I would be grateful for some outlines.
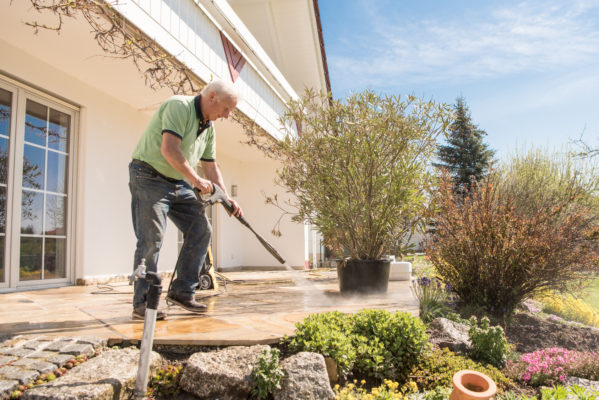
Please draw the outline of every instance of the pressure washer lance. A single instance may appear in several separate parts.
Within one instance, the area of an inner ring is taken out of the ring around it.
[[[135,400],[140,400],[146,398],[151,352],[153,344],[154,333],[157,311],[161,293],[162,293],[161,279],[156,272],[146,272],[145,259],[142,259],[138,267],[130,277],[130,283],[137,279],[144,279],[150,284],[147,295],[143,335],[140,347],[140,354],[134,396]]]
[[[196,188],[193,189],[198,199],[205,204],[210,205],[217,203],[221,203],[226,210],[233,215],[234,207],[228,200],[222,189],[217,185],[213,183],[213,190],[211,194],[203,194]],[[281,264],[285,264],[285,261],[279,253],[260,235],[254,230],[243,216],[234,216],[255,235],[260,242]]]

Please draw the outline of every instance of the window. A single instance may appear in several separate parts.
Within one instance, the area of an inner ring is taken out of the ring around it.
[[[69,252],[71,247],[70,210],[73,134],[76,111],[58,101],[16,85],[0,80],[0,287],[37,286],[70,281]]]

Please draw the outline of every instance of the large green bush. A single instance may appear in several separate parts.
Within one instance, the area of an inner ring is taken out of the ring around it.
[[[564,163],[534,153],[516,159],[478,184],[465,196],[454,197],[450,180],[442,182],[436,196],[435,233],[426,250],[439,275],[466,304],[483,307],[492,315],[500,317],[510,314],[521,301],[541,289],[565,290],[568,285],[585,277],[588,272],[597,270],[599,259],[599,229],[598,184],[581,177],[582,172],[575,163]]]
[[[296,324],[296,336],[288,340],[290,351],[312,351],[330,357],[337,362],[340,374],[357,378],[370,378],[381,383],[386,378],[404,378],[417,361],[428,340],[424,325],[421,320],[405,312],[390,313],[384,310],[364,310],[354,315],[334,312],[310,315],[301,323]]]
[[[435,349],[422,355],[419,360],[417,365],[413,368],[409,375],[410,379],[416,382],[419,390],[432,390],[438,387],[451,387],[452,383],[453,375],[457,372],[464,369],[473,370],[483,373],[492,379],[496,384],[498,389],[498,393],[502,393],[506,389],[514,386],[514,383],[499,370],[492,366],[486,367],[468,358],[457,355],[445,348],[443,350]]]

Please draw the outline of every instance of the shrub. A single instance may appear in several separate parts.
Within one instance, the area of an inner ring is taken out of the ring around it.
[[[494,367],[490,366],[486,367],[468,358],[457,355],[445,348],[443,350],[435,349],[430,352],[425,354],[420,358],[417,366],[413,368],[408,377],[415,382],[420,390],[433,390],[436,386],[448,387],[452,386],[453,375],[457,372],[464,369],[475,370],[485,374],[495,381],[498,388],[498,393],[502,393],[506,389],[514,386],[513,382],[500,371]]]
[[[445,316],[452,312],[451,306],[454,305],[455,297],[451,295],[451,286],[445,284],[435,277],[430,278],[426,276],[412,280],[411,290],[419,302],[419,317],[424,323],[428,323],[436,318]]]
[[[305,318],[302,323],[296,323],[296,332],[294,337],[290,341],[287,337],[285,340],[289,340],[289,349],[293,352],[305,351],[318,353],[326,357],[329,357],[337,363],[338,371],[341,376],[347,376],[353,368],[356,360],[356,351],[350,338],[352,321],[350,316],[340,312],[336,311],[326,313],[312,314]]]
[[[554,314],[569,320],[578,322],[592,326],[599,327],[599,314],[593,309],[594,308],[582,300],[576,298],[570,294],[566,294],[562,295],[555,292],[548,292],[537,297],[542,301],[543,307],[543,311],[549,313]]]
[[[564,171],[560,177],[550,177],[561,182],[558,186],[549,183],[542,163],[529,165],[544,179],[532,177],[523,164],[512,169],[492,174],[479,184],[472,186],[472,191],[463,196],[453,196],[451,181],[443,179],[434,199],[437,206],[433,215],[435,232],[427,247],[427,252],[441,279],[450,285],[461,300],[467,304],[484,307],[491,315],[499,317],[510,315],[518,304],[538,290],[547,288],[562,290],[594,269],[599,256],[599,216],[598,209],[580,183],[576,171]]]
[[[351,259],[381,259],[383,255],[395,253],[404,246],[415,225],[423,222],[423,210],[428,201],[427,190],[432,177],[429,164],[435,153],[436,138],[446,130],[451,113],[448,106],[420,100],[411,95],[405,98],[378,95],[367,90],[349,96],[342,100],[333,99],[328,95],[308,91],[301,99],[289,101],[287,111],[281,120],[282,126],[297,127],[298,135],[289,135],[280,141],[267,140],[261,147],[283,167],[278,171],[278,181],[294,199],[286,204],[295,221],[311,223],[322,235],[324,244],[340,258],[346,251]],[[251,127],[245,131],[259,142]]]
[[[352,336],[357,358],[354,370],[357,377],[372,377],[379,380],[396,377],[404,378],[412,367],[417,363],[418,359],[428,340],[424,325],[421,320],[405,312],[391,313],[385,310],[363,310],[353,316],[353,325]]]
[[[503,329],[499,326],[490,326],[490,319],[484,316],[481,320],[480,327],[478,326],[476,317],[472,316],[469,322],[470,324],[469,335],[472,346],[471,357],[475,360],[488,363],[498,368],[502,368],[505,364],[509,348]]]
[[[565,381],[566,376],[575,376],[586,379],[594,380],[599,378],[599,353],[583,353],[575,351],[571,351],[561,348],[551,348],[523,354],[517,362],[509,362],[505,370],[510,377],[516,380],[521,381],[534,386],[546,386],[560,383]]]
[[[263,353],[259,358],[257,366],[252,369],[251,376],[253,383],[251,394],[260,400],[265,399],[276,389],[280,388],[280,382],[283,375],[283,372],[279,364],[279,350],[275,349],[271,349],[270,351],[266,350]]]
[[[289,341],[289,349],[294,352],[303,351],[312,351],[330,357],[337,362],[340,375],[345,376],[352,375],[359,378],[373,378],[380,382],[385,378],[405,376],[417,361],[428,340],[422,321],[406,312],[391,313],[384,310],[364,310],[354,315],[347,315],[336,311],[327,313],[310,315],[301,323],[296,324],[296,336]]]

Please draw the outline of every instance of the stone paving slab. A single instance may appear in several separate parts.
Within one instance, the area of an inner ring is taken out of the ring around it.
[[[5,366],[0,368],[0,378],[7,380],[18,380],[22,384],[26,384],[32,381],[38,377],[40,373],[34,370],[29,370],[11,366]]]
[[[110,400],[122,398],[127,398],[128,390],[134,388],[139,356],[139,350],[130,347],[124,349],[107,351],[72,369],[65,375],[48,383],[27,390],[22,396],[22,400],[64,400],[85,399]],[[152,352],[151,359],[151,372],[158,367],[161,358],[157,353]]]
[[[4,396],[9,394],[18,387],[19,383],[17,380],[1,380],[0,378],[0,396]]]
[[[7,364],[14,361],[18,359],[17,357],[11,356],[0,356],[0,366]]]

